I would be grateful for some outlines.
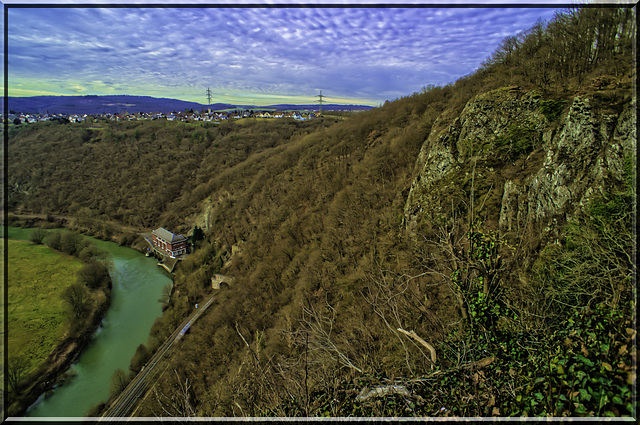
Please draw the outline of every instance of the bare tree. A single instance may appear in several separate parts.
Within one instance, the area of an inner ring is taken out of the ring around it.
[[[410,341],[422,356],[433,365],[435,358],[429,349],[429,357],[414,341],[420,342],[423,347],[431,346],[415,335],[415,330],[412,335],[403,329],[411,322],[410,317],[418,312],[422,318],[426,317],[428,321],[440,328],[440,322],[433,315],[423,301],[425,297],[421,295],[413,284],[415,280],[427,275],[428,273],[420,273],[416,275],[400,274],[384,269],[378,264],[378,273],[369,273],[368,278],[367,293],[364,298],[373,308],[375,313],[380,317],[387,327],[396,337],[404,349],[406,363],[410,373],[413,374],[411,346],[402,335],[403,333],[413,337]],[[429,286],[435,286],[439,283],[424,285],[424,289]]]
[[[436,242],[426,241],[434,247],[429,256],[427,269],[445,281],[456,298],[461,315],[464,320],[470,320],[470,315],[468,310],[470,298],[481,291],[486,300],[497,300],[501,295],[502,289],[500,283],[508,269],[506,259],[515,251],[494,230],[485,230],[479,222],[472,222],[469,227],[464,229],[456,224],[454,219],[454,224],[449,228],[440,228]]]
[[[157,300],[162,303],[164,308],[166,306],[170,303],[170,301],[172,289],[171,285],[167,284],[168,285],[164,285],[162,292],[161,298]]]
[[[80,283],[74,283],[68,287],[62,292],[61,297],[71,308],[70,315],[74,318],[79,318],[83,316],[90,303],[86,288]]]
[[[126,388],[128,381],[125,371],[122,369],[117,369],[112,376],[111,381],[110,388],[110,392],[111,396],[116,396],[122,392]]]
[[[303,306],[303,314],[300,320],[301,328],[300,332],[304,339],[306,347],[308,345],[310,352],[319,352],[327,354],[336,360],[343,366],[350,368],[362,374],[362,369],[355,365],[342,348],[337,345],[333,333],[337,311],[326,301],[326,314],[311,306]]]
[[[165,394],[163,390],[158,390],[157,386],[154,386],[154,393],[156,401],[162,412],[153,412],[159,417],[196,417],[196,411],[193,404],[194,400],[194,396],[191,383],[188,376],[181,378],[174,368],[175,382],[171,387],[169,395]]]
[[[9,359],[6,370],[6,377],[9,391],[16,391],[22,381],[26,370],[28,369],[29,363],[28,359],[22,356],[20,357],[16,357]]]
[[[261,409],[266,406],[267,413],[285,417],[286,413],[282,405],[284,401],[297,404],[298,398],[293,394],[297,392],[295,388],[301,380],[297,374],[292,374],[292,368],[288,367],[283,368],[281,364],[273,365],[273,357],[263,361],[260,351],[263,336],[262,332],[256,332],[254,341],[250,344],[240,330],[236,322],[236,331],[248,349],[248,353],[239,368],[235,377],[231,383],[231,390],[234,401],[233,406],[240,408],[239,415],[244,416],[254,416],[258,413],[262,413]]]

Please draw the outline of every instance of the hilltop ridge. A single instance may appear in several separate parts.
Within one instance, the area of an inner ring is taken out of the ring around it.
[[[280,104],[264,106],[246,105],[239,105],[224,103],[216,103],[209,105],[175,99],[146,96],[116,95],[99,96],[95,95],[85,96],[52,96],[12,97],[8,98],[9,111],[24,113],[81,114],[89,114],[120,113],[125,112],[136,113],[140,112],[151,113],[157,112],[168,113],[175,111],[193,110],[198,111],[209,109],[213,111],[229,109],[244,109],[302,110],[306,109],[315,110],[319,108],[318,104],[299,105],[289,104]],[[367,110],[373,107],[362,105],[351,105],[323,104],[323,110],[341,109],[346,110]]]

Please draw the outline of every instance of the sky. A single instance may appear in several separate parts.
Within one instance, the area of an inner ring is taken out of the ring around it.
[[[448,5],[414,8],[378,7],[373,2],[348,8],[338,1],[324,0],[340,7],[286,7],[280,2],[279,6],[265,7],[204,7],[196,2],[171,1],[172,6],[146,7],[148,3],[131,1],[132,7],[98,7],[110,4],[109,0],[93,5],[86,0],[77,8],[72,1],[39,1],[66,6],[14,8],[20,1],[6,0],[8,19],[8,96],[69,95],[134,95],[172,98],[207,104],[206,90],[210,89],[213,103],[228,103],[242,105],[266,105],[282,103],[307,104],[316,102],[321,89],[326,103],[360,104],[373,106],[419,91],[426,85],[444,85],[473,72],[488,58],[504,38],[531,28],[539,19],[550,20],[559,9],[548,1],[548,7],[513,8],[500,5],[482,8],[459,5]],[[401,3],[428,3],[409,0]]]

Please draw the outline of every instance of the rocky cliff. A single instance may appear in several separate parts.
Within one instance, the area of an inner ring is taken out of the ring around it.
[[[524,231],[534,231],[542,235],[556,228],[555,223],[563,222],[588,203],[589,198],[623,182],[623,159],[636,151],[636,109],[635,98],[618,96],[615,92],[597,91],[573,97],[569,102],[546,100],[535,91],[526,92],[515,86],[487,92],[470,100],[459,117],[446,127],[437,125],[425,141],[416,164],[417,174],[412,184],[405,207],[405,226],[412,233],[451,222],[454,215],[463,212],[498,227],[502,234],[522,235]]]

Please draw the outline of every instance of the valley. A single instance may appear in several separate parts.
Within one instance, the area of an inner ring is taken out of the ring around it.
[[[138,121],[103,122],[98,132],[88,123],[43,122],[12,126],[9,132],[8,196],[9,224],[27,223],[24,214],[64,217],[66,228],[143,250],[140,234],[161,227],[192,238],[200,228],[203,233],[191,254],[176,265],[162,315],[151,327],[149,341],[139,348],[125,377],[134,380],[144,364],[210,296],[215,275],[234,276],[232,288],[222,287],[164,364],[165,374],[135,407],[136,416],[267,417],[549,417],[636,416],[636,210],[637,162],[636,69],[632,59],[635,13],[613,9],[583,8],[537,26],[501,46],[477,71],[447,85],[433,86],[343,119],[327,116],[306,120],[237,120],[214,125],[202,122]],[[597,28],[588,34],[610,34],[596,46],[576,29]],[[601,44],[618,47],[601,51]]]

